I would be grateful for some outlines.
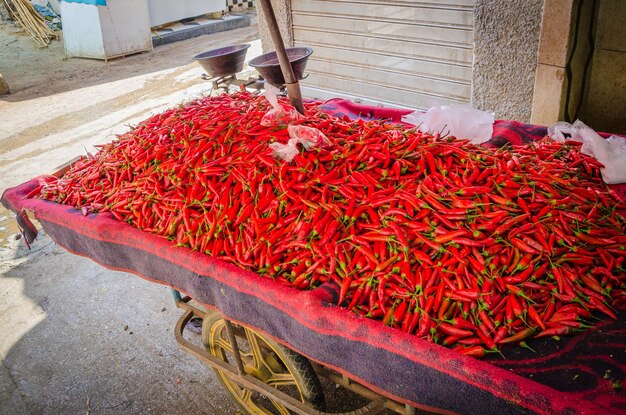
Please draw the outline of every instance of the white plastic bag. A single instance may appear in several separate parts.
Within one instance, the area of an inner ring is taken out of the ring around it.
[[[261,119],[260,124],[267,127],[271,127],[284,125],[297,124],[304,122],[307,119],[292,106],[287,104],[282,104],[278,102],[278,97],[279,89],[269,84],[266,84],[266,89],[263,94],[270,103],[272,107]]]
[[[626,138],[619,136],[612,136],[605,140],[592,129],[579,120],[576,120],[573,125],[565,122],[559,122],[548,128],[548,135],[556,141],[563,142],[567,139],[575,141],[582,142],[581,152],[592,156],[605,166],[600,169],[604,183],[611,184],[626,183]],[[566,138],[565,134],[569,134],[570,138]]]
[[[578,119],[573,125],[569,123],[562,121],[555,123],[554,125],[547,128],[547,134],[554,140],[562,143],[567,140],[580,141],[581,143],[582,138],[578,137],[574,137],[572,133],[576,125],[583,124]],[[571,137],[566,137],[566,134]]]
[[[495,117],[494,113],[477,110],[469,105],[457,104],[433,106],[426,112],[416,111],[402,117],[402,121],[416,126],[419,130],[431,133],[441,133],[442,136],[450,134],[460,139],[468,139],[475,144],[479,144],[489,140],[492,136]]]
[[[297,145],[300,144],[306,149],[314,147],[324,147],[332,144],[328,138],[318,129],[310,127],[295,125],[288,125],[288,131],[290,138],[287,144],[282,144],[277,142],[269,144],[269,146],[274,152],[275,156],[290,163],[299,152]]]

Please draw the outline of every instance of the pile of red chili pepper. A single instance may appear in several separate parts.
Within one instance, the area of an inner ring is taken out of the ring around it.
[[[301,151],[290,164],[274,157],[268,143],[288,141],[286,127],[263,127],[258,122],[270,108],[264,98],[240,93],[199,100],[152,117],[111,143],[102,146],[97,154],[82,158],[61,178],[43,179],[40,197],[93,212],[107,212],[130,225],[300,289],[312,288],[330,280],[339,285],[339,304],[354,312],[477,357],[506,344],[523,344],[527,338],[570,334],[590,326],[599,313],[616,319],[613,307],[626,302],[624,259],[626,255],[625,219],[618,213],[620,202],[601,181],[598,162],[583,154],[576,143],[561,144],[547,139],[528,145],[496,149],[472,145],[468,141],[434,136],[389,123],[332,117],[318,110],[315,103],[306,104],[306,126],[318,128],[333,145]]]

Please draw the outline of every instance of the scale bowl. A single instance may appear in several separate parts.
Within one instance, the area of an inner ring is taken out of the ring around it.
[[[285,81],[280,66],[276,52],[274,51],[263,54],[249,61],[249,65],[257,70],[269,84],[279,87],[285,84]],[[303,78],[304,70],[309,57],[314,51],[308,47],[294,47],[292,48],[287,48],[286,51],[296,79],[299,80]]]
[[[192,58],[198,62],[211,77],[222,77],[232,75],[242,71],[247,51],[250,46],[249,44],[240,44],[216,49],[201,53]]]

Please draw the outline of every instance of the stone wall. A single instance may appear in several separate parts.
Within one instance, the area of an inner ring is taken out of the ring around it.
[[[472,92],[472,105],[479,109],[494,111],[497,118],[529,122],[531,113],[535,75],[542,17],[543,0],[478,0],[475,8],[474,25],[474,35],[475,45]]]
[[[286,48],[294,45],[292,26],[291,13],[291,0],[271,0],[271,1],[279,28]],[[268,27],[267,27],[265,18],[261,6],[257,1],[256,8],[258,14],[259,30],[263,52],[275,50],[271,37]]]
[[[580,112],[571,117],[579,118],[588,125],[597,130],[626,135],[626,31],[623,26],[626,19],[626,2],[622,0],[601,0],[598,5],[593,58],[587,76],[587,80],[581,105]]]

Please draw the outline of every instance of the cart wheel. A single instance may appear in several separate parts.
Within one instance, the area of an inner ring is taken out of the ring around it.
[[[253,330],[242,326],[232,324],[236,337],[244,367],[246,373],[255,377],[289,395],[318,410],[323,410],[325,406],[322,388],[316,373],[308,360],[302,356]],[[237,404],[247,413],[253,415],[265,415],[276,414],[287,415],[293,413],[279,403],[259,393],[242,387],[232,381],[218,369],[214,369],[220,381]],[[208,352],[230,364],[236,365],[231,345],[229,341],[224,320],[219,313],[211,313],[205,316],[202,329],[202,340]]]

